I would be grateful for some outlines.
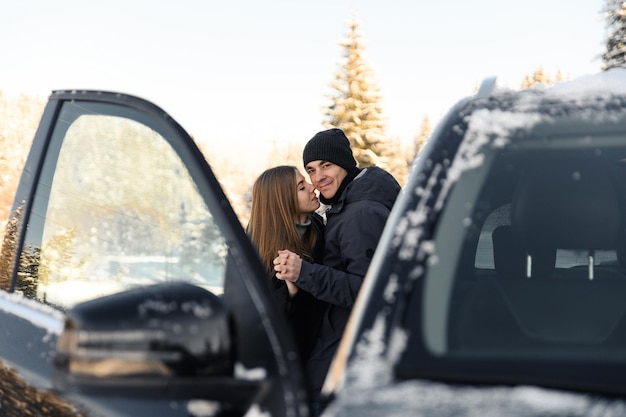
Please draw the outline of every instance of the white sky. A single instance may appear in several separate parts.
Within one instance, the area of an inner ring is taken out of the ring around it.
[[[517,88],[524,77],[541,66],[552,77],[558,69],[571,78],[599,71],[606,34],[601,9],[605,0],[531,0],[510,2],[499,0],[450,0],[446,1],[398,0],[262,0],[223,1],[203,0],[110,0],[103,2],[68,0],[3,1],[0,7],[0,90],[10,95],[24,93],[45,97],[54,89],[105,89],[141,96],[164,108],[198,140],[209,145],[209,159],[232,157],[256,170],[264,169],[272,142],[303,144],[323,127],[321,109],[343,52],[338,42],[346,36],[346,22],[354,10],[361,24],[361,33],[366,46],[365,55],[381,91],[389,135],[409,141],[418,133],[424,114],[435,124],[457,100],[472,93],[484,77],[498,76],[499,85]]]

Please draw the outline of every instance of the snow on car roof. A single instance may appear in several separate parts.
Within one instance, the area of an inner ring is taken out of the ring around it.
[[[604,72],[582,76],[570,81],[561,82],[546,90],[546,94],[555,96],[566,97],[573,99],[581,97],[587,97],[590,95],[607,95],[626,94],[626,69],[616,68]]]
[[[613,69],[608,71],[580,77],[573,80],[559,83],[551,87],[539,85],[523,91],[497,90],[492,96],[500,103],[501,99],[505,104],[494,104],[495,108],[487,105],[472,112],[465,118],[468,124],[464,139],[461,144],[454,161],[447,174],[447,179],[444,188],[450,188],[465,172],[481,165],[484,157],[482,150],[485,145],[490,144],[496,147],[502,147],[509,143],[512,132],[529,130],[541,122],[551,122],[555,116],[565,115],[572,107],[583,112],[579,115],[591,120],[601,122],[609,120],[614,117],[614,109],[623,114],[625,102],[622,96],[626,96],[626,69]],[[436,207],[440,208],[448,192],[442,192]],[[479,106],[484,104],[484,99],[477,102]],[[620,95],[620,99],[612,100]],[[563,103],[560,107],[556,102]]]

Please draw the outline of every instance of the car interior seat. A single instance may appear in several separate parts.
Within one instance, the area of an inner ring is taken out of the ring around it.
[[[594,250],[616,249],[622,221],[617,195],[608,171],[598,164],[582,163],[576,164],[566,164],[554,166],[538,167],[529,170],[519,183],[512,204],[512,223],[513,233],[520,237],[521,243],[527,250],[541,249],[547,246],[562,249],[587,250],[592,260]],[[590,274],[593,274],[593,264],[589,264]]]
[[[533,250],[527,251],[519,240],[514,238],[511,225],[503,225],[495,228],[492,233],[494,264],[495,269],[498,275],[502,277],[521,278],[534,278],[541,277],[543,278],[551,276],[555,269],[556,257],[556,249],[551,247],[533,248]]]
[[[492,233],[496,274],[492,279],[480,279],[458,286],[451,317],[456,321],[451,327],[449,335],[450,344],[459,350],[504,352],[512,349],[553,348],[557,353],[565,344],[597,344],[609,339],[620,323],[626,323],[626,305],[623,301],[623,295],[626,291],[626,279],[597,279],[605,270],[594,266],[593,255],[595,250],[615,250],[620,236],[622,222],[618,196],[608,171],[598,163],[563,164],[533,167],[521,178],[514,191],[511,207],[511,225],[499,226]],[[557,248],[587,252],[590,256],[589,268],[578,268],[572,276],[562,275],[555,262]],[[529,257],[531,274],[526,273]],[[510,277],[527,277],[524,279],[507,279]]]

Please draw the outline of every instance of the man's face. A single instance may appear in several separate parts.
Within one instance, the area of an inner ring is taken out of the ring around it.
[[[313,185],[321,194],[324,198],[329,199],[334,197],[343,180],[347,175],[347,171],[343,168],[333,163],[322,160],[316,160],[308,163],[305,168]]]

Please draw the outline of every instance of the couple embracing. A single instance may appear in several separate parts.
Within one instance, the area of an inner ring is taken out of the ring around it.
[[[341,129],[330,129],[319,132],[309,140],[303,151],[303,162],[310,184],[294,166],[282,166],[268,169],[255,181],[252,192],[252,203],[248,234],[258,250],[272,280],[274,291],[292,327],[301,358],[305,366],[314,413],[325,377],[337,348],[347,321],[392,207],[401,187],[391,174],[377,166],[358,168],[348,139]],[[322,216],[318,215],[320,199],[326,209]]]

